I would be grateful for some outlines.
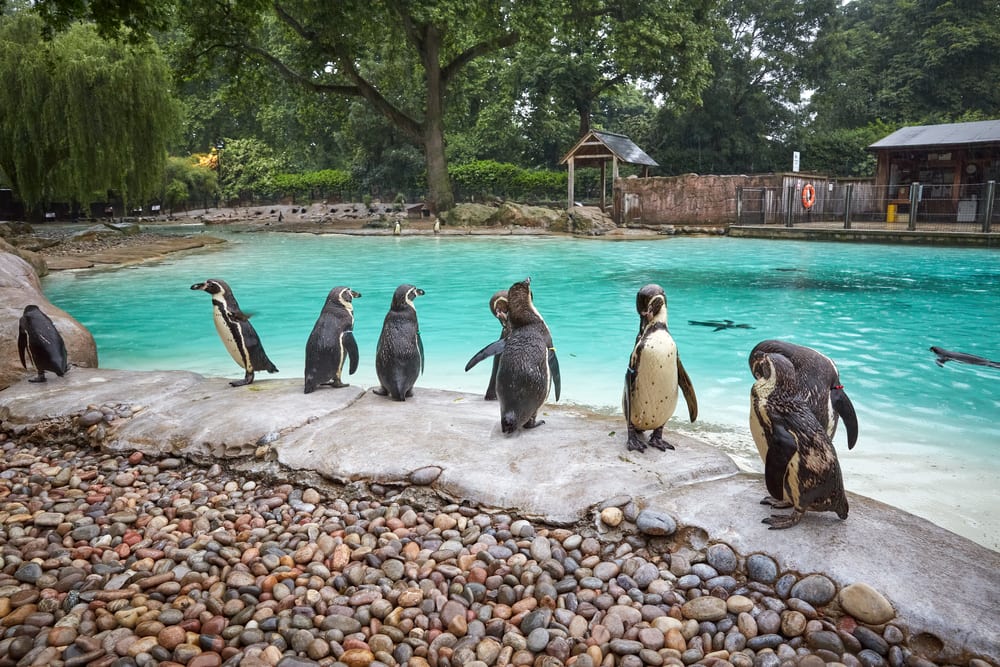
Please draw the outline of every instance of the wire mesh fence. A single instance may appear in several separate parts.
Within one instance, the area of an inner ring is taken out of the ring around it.
[[[790,227],[801,226],[866,230],[903,230],[937,232],[1000,232],[1000,191],[995,182],[953,185],[915,183],[885,187],[863,182],[842,182],[830,181],[816,183],[787,181],[780,187],[738,188],[736,226],[772,225]]]

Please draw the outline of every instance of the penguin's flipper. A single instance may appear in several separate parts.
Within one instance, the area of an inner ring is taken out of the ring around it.
[[[506,339],[500,339],[490,344],[482,349],[473,356],[465,366],[466,373],[477,364],[485,359],[502,353],[506,344]]]
[[[496,381],[499,365],[499,356],[494,356],[493,358],[491,374],[485,396],[485,400],[497,400],[496,387]]]
[[[840,385],[831,389],[830,397],[833,408],[843,421],[847,434],[849,450],[855,446],[858,435],[858,423],[856,413],[853,404]]]
[[[556,402],[559,400],[561,387],[561,376],[558,361],[556,354],[555,348],[548,348],[548,363],[550,376],[554,385]]]
[[[348,356],[349,362],[349,374],[354,374],[358,368],[359,358],[359,353],[357,343],[352,331],[345,331],[342,337],[342,345]]]
[[[698,410],[697,400],[692,382],[681,362],[678,353],[677,358],[678,385],[681,389],[688,407],[690,420],[692,422],[696,421]]]
[[[785,499],[784,481],[789,462],[797,451],[796,441],[789,431],[782,425],[775,423],[773,427],[773,437],[769,444],[765,468],[765,481],[768,492],[771,496],[779,500]]]
[[[26,329],[22,326],[19,327],[18,342],[18,350],[21,364],[23,368],[27,369],[25,352],[28,345]]]
[[[420,371],[422,375],[424,368],[424,360],[425,358],[424,349],[419,331],[418,330],[416,337],[416,341],[419,353],[420,359]]]

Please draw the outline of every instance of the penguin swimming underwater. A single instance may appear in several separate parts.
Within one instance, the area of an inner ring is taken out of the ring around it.
[[[640,327],[626,373],[623,395],[623,412],[628,423],[628,450],[645,451],[647,443],[642,440],[643,431],[652,430],[647,444],[659,450],[674,449],[673,445],[662,439],[662,432],[665,424],[675,412],[679,391],[683,392],[691,423],[697,419],[697,400],[693,385],[680,360],[676,345],[667,327],[667,306],[665,292],[659,285],[649,284],[639,289],[636,299],[636,309],[640,317]]]
[[[254,380],[255,371],[280,372],[267,356],[256,332],[249,320],[249,316],[242,312],[228,284],[221,279],[209,279],[204,282],[191,285],[190,290],[201,290],[211,294],[216,329],[224,345],[236,363],[245,370],[244,380],[230,381],[230,385],[235,387],[251,384]]]
[[[349,287],[340,286],[332,289],[329,293],[319,316],[307,341],[305,353],[304,394],[312,393],[318,385],[324,384],[337,388],[348,386],[340,380],[344,364],[349,359],[349,373],[354,375],[358,366],[358,348],[353,332],[354,317],[352,300],[363,296]]]
[[[772,497],[785,501],[794,511],[789,515],[772,515],[762,521],[773,529],[787,528],[797,524],[806,511],[834,511],[842,520],[847,518],[849,509],[838,459],[827,429],[814,414],[813,397],[808,383],[789,358],[778,352],[761,352],[752,358],[752,370],[756,381],[752,390],[753,410],[758,412],[763,435],[767,443],[765,463],[765,484]]]
[[[416,310],[413,301],[418,296],[426,294],[423,290],[408,284],[402,284],[395,290],[389,310],[385,317],[376,350],[376,370],[380,385],[372,391],[381,396],[387,395],[399,402],[413,395],[413,387],[424,366],[424,352],[419,330]]]
[[[508,291],[508,321],[510,328],[508,336],[492,343],[475,354],[466,366],[466,371],[487,357],[499,355],[495,386],[500,405],[502,432],[509,434],[521,427],[531,430],[545,422],[537,419],[537,413],[547,398],[550,389],[554,384],[556,401],[559,397],[561,378],[550,331],[533,303],[529,277],[511,286]]]
[[[490,299],[490,309],[493,314],[501,324],[501,334],[500,339],[502,340],[508,337],[510,329],[508,318],[509,309],[508,290],[504,289],[496,292]],[[499,355],[493,357],[492,368],[488,386],[483,400],[497,400],[496,389],[496,378],[499,365]]]
[[[27,369],[26,353],[37,373],[35,377],[29,378],[29,382],[37,383],[46,382],[45,371],[53,372],[61,378],[69,369],[67,351],[63,340],[51,319],[36,305],[31,304],[25,307],[19,320],[18,335],[18,353],[23,368]]]

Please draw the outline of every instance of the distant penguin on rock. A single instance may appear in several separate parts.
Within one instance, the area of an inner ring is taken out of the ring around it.
[[[331,290],[306,344],[304,380],[304,393],[312,393],[318,385],[328,385],[335,388],[349,386],[341,380],[344,363],[349,360],[349,373],[353,375],[357,371],[359,357],[358,348],[353,332],[354,319],[353,308],[353,299],[363,296],[349,287],[339,286]]]
[[[423,290],[409,284],[402,284],[395,290],[389,311],[386,315],[376,349],[376,370],[380,386],[372,391],[377,395],[388,396],[397,401],[403,401],[413,395],[413,387],[424,367],[424,352],[418,324],[417,313],[413,302],[416,297],[426,294]]]
[[[530,277],[511,286],[508,291],[508,321],[510,328],[508,336],[492,343],[475,354],[466,366],[466,372],[485,358],[499,355],[495,384],[496,392],[500,404],[501,428],[503,433],[510,434],[521,428],[530,429],[541,425],[545,421],[537,419],[537,413],[544,403],[550,390],[554,385],[556,401],[559,397],[561,380],[558,362],[549,329],[534,305],[530,285]]]
[[[27,369],[26,359],[29,360],[37,373],[35,377],[29,378],[29,382],[37,383],[46,382],[45,372],[49,371],[61,377],[69,370],[68,359],[65,343],[51,319],[35,304],[26,305],[19,320],[18,335],[18,353],[23,368]]]
[[[639,290],[636,299],[636,309],[640,318],[639,330],[626,373],[623,397],[623,410],[628,426],[628,450],[644,451],[647,445],[663,451],[675,447],[661,437],[663,428],[675,411],[679,393],[683,392],[691,423],[697,419],[697,401],[693,385],[680,360],[676,344],[667,327],[667,302],[663,287],[650,283]],[[652,430],[648,442],[643,442],[642,432]]]
[[[834,511],[840,519],[847,519],[849,509],[837,455],[827,428],[815,414],[814,399],[808,374],[798,369],[790,358],[779,352],[757,351],[751,358],[751,369],[756,380],[751,391],[751,413],[756,415],[759,431],[765,442],[765,482],[770,497],[763,502],[777,508],[792,507],[791,515],[773,515],[762,520],[773,529],[788,528],[798,523],[806,511]]]
[[[228,284],[221,279],[209,279],[204,282],[194,284],[189,289],[205,291],[211,295],[216,329],[224,345],[236,363],[245,370],[244,380],[231,381],[230,385],[236,387],[253,383],[255,371],[279,372],[267,355],[254,328],[249,320],[249,316],[242,312]]]

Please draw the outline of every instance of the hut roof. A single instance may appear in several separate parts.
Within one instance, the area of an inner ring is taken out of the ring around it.
[[[939,146],[965,146],[1000,143],[1000,120],[982,121],[905,127],[870,145],[869,150],[904,148],[929,148]]]
[[[656,162],[630,139],[624,135],[595,130],[591,130],[575,144],[571,150],[561,159],[560,164],[566,164],[572,156],[575,163],[598,163],[616,158],[620,161],[630,164],[650,166],[659,166]]]

